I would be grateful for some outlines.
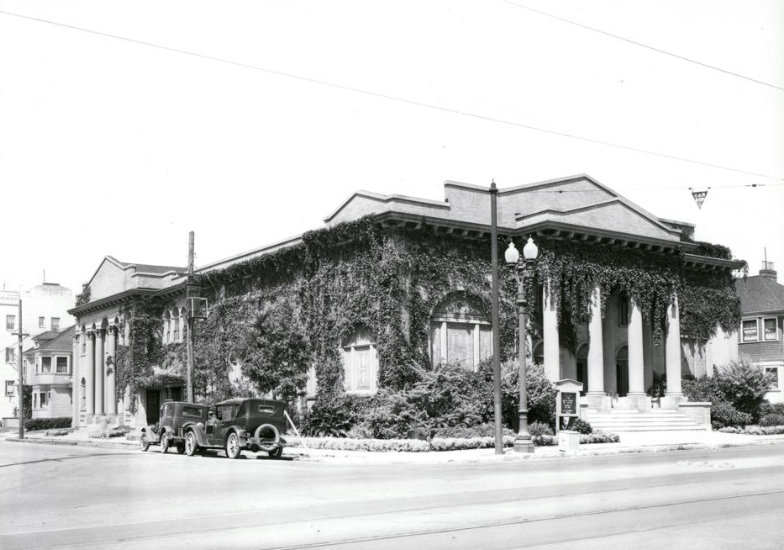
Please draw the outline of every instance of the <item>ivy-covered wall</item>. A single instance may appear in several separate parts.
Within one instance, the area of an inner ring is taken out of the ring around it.
[[[437,233],[430,229],[384,229],[367,218],[304,234],[302,243],[201,276],[201,286],[214,302],[210,320],[195,333],[198,342],[223,343],[223,359],[247,345],[231,340],[241,334],[252,310],[274,309],[284,302],[292,307],[287,321],[302,328],[308,341],[309,363],[315,366],[321,396],[342,392],[341,343],[360,327],[368,329],[377,343],[380,387],[403,389],[417,378],[417,367],[430,367],[428,340],[430,317],[434,307],[451,292],[465,292],[479,297],[490,315],[490,242]],[[734,330],[740,322],[740,306],[729,273],[686,270],[682,253],[669,255],[629,248],[619,248],[542,238],[536,238],[541,253],[537,265],[537,281],[552,280],[551,291],[558,308],[563,345],[571,348],[576,342],[570,336],[581,312],[588,314],[591,289],[598,282],[604,301],[613,292],[623,291],[639,305],[644,316],[651,320],[657,340],[667,329],[663,319],[674,289],[678,293],[682,335],[704,340],[713,336],[717,322],[724,330]],[[515,354],[517,324],[515,307],[516,283],[513,269],[500,265],[501,325],[501,355],[503,361]],[[542,313],[534,310],[537,284],[528,287],[529,316],[536,321]],[[506,244],[499,243],[501,257]]]

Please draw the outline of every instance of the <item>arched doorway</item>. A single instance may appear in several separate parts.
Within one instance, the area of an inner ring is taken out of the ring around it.
[[[628,347],[625,345],[618,349],[616,356],[616,389],[618,397],[624,397],[627,395],[629,386],[628,377]]]
[[[481,361],[492,356],[492,336],[491,325],[486,315],[480,298],[463,292],[456,292],[447,296],[432,312],[430,328],[431,359],[433,364],[446,363],[454,363],[468,370],[475,370]]]

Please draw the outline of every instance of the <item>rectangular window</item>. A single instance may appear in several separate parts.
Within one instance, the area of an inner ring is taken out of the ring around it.
[[[13,347],[9,347],[5,349],[5,359],[6,363],[13,364],[17,363],[16,362],[16,358],[15,351]]]
[[[15,315],[6,315],[6,330],[11,331],[15,329]]]
[[[42,357],[41,360],[41,372],[44,373],[51,373],[51,366],[52,360],[51,362],[52,357]]]
[[[39,317],[39,325],[38,323],[39,328],[45,328],[45,317]]]
[[[56,332],[59,331],[59,325],[60,319],[52,316],[51,321],[51,330]]]
[[[15,382],[14,380],[6,380],[5,383],[5,395],[8,396],[13,396],[14,394]]]
[[[769,389],[774,390],[780,390],[779,386],[778,367],[773,367],[771,368],[766,368],[765,371],[768,376],[769,382]]]
[[[56,357],[56,374],[68,374],[68,357]]]
[[[34,409],[38,409],[38,395],[40,395],[36,392],[35,392],[31,395],[33,395],[33,407]]]
[[[758,340],[758,327],[757,318],[752,320],[744,320],[742,324],[742,334],[743,342],[749,342]]]
[[[777,318],[769,318],[763,320],[764,332],[764,339],[767,341],[778,340]]]
[[[41,392],[40,395],[40,399],[39,401],[41,410],[42,409],[46,409],[47,407],[47,395],[45,392]]]

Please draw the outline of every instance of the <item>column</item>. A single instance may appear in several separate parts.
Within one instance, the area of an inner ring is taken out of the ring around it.
[[[604,396],[604,355],[602,321],[600,288],[595,286],[591,298],[591,314],[588,328],[589,334],[589,346],[587,362],[588,374],[588,388],[587,395]]]
[[[84,374],[86,385],[85,384],[86,402],[86,413],[88,417],[95,415],[95,371],[94,367],[95,349],[95,332],[92,330],[88,330],[86,335],[87,341],[87,348],[85,357]]]
[[[448,344],[447,331],[447,322],[443,321],[441,324],[440,340],[441,350],[441,363],[446,363],[448,359],[448,353],[447,348]]]
[[[640,411],[648,411],[647,399],[644,386],[644,357],[643,322],[641,310],[632,298],[630,301],[631,313],[628,328],[628,372],[629,390],[627,395],[634,405]]]
[[[667,387],[666,396],[679,397],[682,395],[681,384],[681,344],[679,322],[679,312],[677,299],[677,295],[673,292],[672,297],[667,309],[667,320],[668,326],[665,347],[666,381]]]
[[[478,368],[481,359],[480,348],[480,328],[479,324],[474,325],[473,338],[473,356],[474,366],[473,370],[476,371]]]
[[[104,379],[105,375],[104,360],[104,343],[105,329],[96,329],[95,346],[95,415],[101,415],[105,414],[104,401]]]
[[[117,411],[117,400],[115,392],[116,358],[116,338],[117,330],[115,325],[110,325],[107,334],[107,359],[111,358],[111,366],[107,367],[106,382],[106,397],[105,401],[107,414],[116,415]]]
[[[544,365],[546,374],[549,380],[553,382],[561,379],[560,356],[560,349],[557,314],[555,302],[548,291],[550,288],[550,282],[548,281],[545,289],[543,289],[543,345]]]
[[[78,428],[80,423],[81,386],[80,368],[79,367],[81,351],[81,340],[82,334],[75,329],[73,339],[71,368],[72,374],[72,414],[72,428]]]

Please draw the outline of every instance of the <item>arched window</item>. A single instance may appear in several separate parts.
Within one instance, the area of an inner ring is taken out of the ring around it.
[[[180,340],[179,339],[180,332],[179,330],[180,320],[179,315],[179,311],[176,307],[172,313],[171,323],[172,327],[172,342],[177,344]]]
[[[165,311],[163,317],[163,343],[165,344],[170,342],[170,322],[171,320],[169,311]]]
[[[375,345],[368,330],[364,329],[358,329],[345,340],[342,347],[343,361],[345,367],[344,378],[344,385],[347,392],[354,393],[374,393],[377,388],[378,359]]]
[[[474,370],[482,360],[492,356],[492,330],[480,299],[462,292],[449,295],[435,308],[431,317],[430,335],[431,339],[431,359],[434,364],[445,363],[455,363],[469,370]]]

